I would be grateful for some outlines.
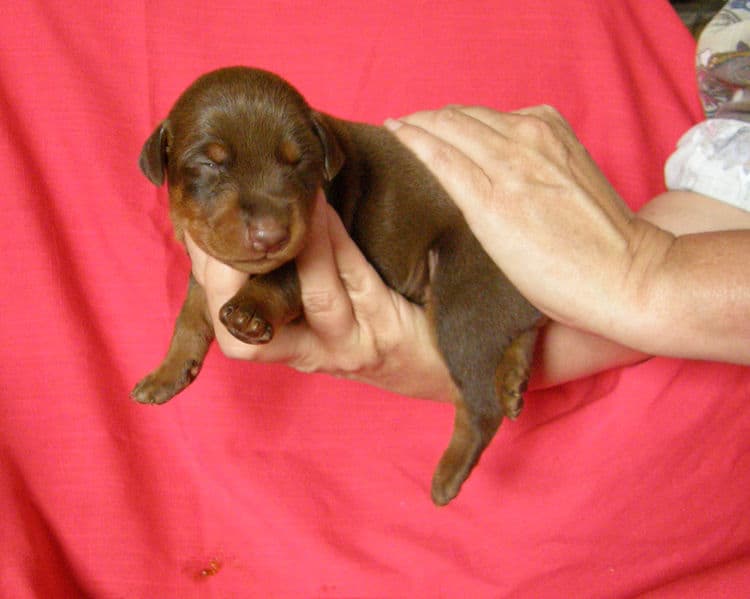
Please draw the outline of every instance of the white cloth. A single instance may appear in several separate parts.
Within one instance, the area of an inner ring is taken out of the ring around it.
[[[714,118],[701,122],[686,132],[678,142],[677,149],[669,158],[665,167],[665,176],[667,188],[673,190],[688,190],[712,197],[746,210],[750,210],[750,123],[738,120]]]

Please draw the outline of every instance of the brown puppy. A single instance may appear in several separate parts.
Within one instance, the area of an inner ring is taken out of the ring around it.
[[[514,418],[519,414],[541,314],[517,292],[482,249],[447,194],[420,161],[383,128],[341,120],[313,111],[295,89],[274,74],[237,66],[208,73],[189,87],[143,146],[139,166],[155,185],[163,184],[165,170],[169,184],[170,214],[179,241],[186,232],[209,254],[249,275],[246,285],[221,308],[220,319],[232,334],[246,343],[270,342],[275,330],[302,314],[298,279],[293,260],[304,244],[316,190],[323,185],[329,202],[337,210],[352,237],[388,285],[412,301],[427,306],[434,323],[437,342],[461,395],[455,399],[456,411],[454,433],[433,477],[432,499],[441,506],[454,498],[505,415]],[[213,335],[202,288],[191,278],[187,297],[178,318],[169,351],[160,367],[137,384],[131,395],[141,403],[164,404],[197,376]]]

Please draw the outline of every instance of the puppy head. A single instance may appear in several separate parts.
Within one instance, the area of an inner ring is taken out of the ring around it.
[[[285,81],[270,73],[241,66],[213,71],[201,77],[182,94],[164,122],[160,124],[144,144],[139,161],[140,168],[155,185],[162,185],[165,173],[169,185],[170,213],[178,239],[186,231],[204,251],[225,263],[249,273],[267,272],[295,257],[304,243],[317,190],[336,175],[343,163],[343,156],[327,117],[312,111],[300,94]]]

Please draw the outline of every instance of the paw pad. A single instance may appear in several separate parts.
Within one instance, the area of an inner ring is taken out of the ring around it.
[[[253,307],[241,306],[228,303],[223,306],[220,313],[220,320],[234,337],[246,343],[255,344],[260,344],[269,342],[273,335],[273,328]]]

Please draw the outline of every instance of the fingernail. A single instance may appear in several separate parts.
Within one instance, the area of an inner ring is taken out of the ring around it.
[[[403,126],[402,122],[398,120],[390,118],[387,118],[384,122],[384,127],[393,133]]]

